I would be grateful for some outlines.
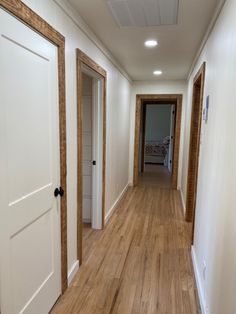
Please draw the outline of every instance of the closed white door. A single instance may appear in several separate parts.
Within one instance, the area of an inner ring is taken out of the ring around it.
[[[83,113],[83,124],[82,122],[83,128],[82,132],[83,142],[83,222],[90,223],[92,219],[92,170],[93,172],[92,165],[93,146],[92,133],[92,110],[92,82],[93,82],[92,78],[87,75],[83,74],[83,95],[82,99]]]
[[[61,288],[60,263],[60,199],[54,197],[54,190],[60,183],[59,163],[59,134],[58,85],[57,48],[48,41],[19,21],[4,11],[0,9],[0,146],[1,150],[0,157],[0,248],[1,314],[29,313],[34,314],[47,314],[60,295]]]

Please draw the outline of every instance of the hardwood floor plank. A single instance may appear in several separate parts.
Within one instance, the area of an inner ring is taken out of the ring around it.
[[[66,293],[59,300],[51,312],[59,314],[63,313],[116,314],[196,314],[200,313],[190,254],[191,238],[191,224],[184,222],[179,192],[169,188],[170,178],[165,176],[165,171],[161,170],[161,176],[150,173],[142,176],[139,187],[130,188],[114,213],[104,231],[93,230],[86,225],[84,231],[84,262]]]

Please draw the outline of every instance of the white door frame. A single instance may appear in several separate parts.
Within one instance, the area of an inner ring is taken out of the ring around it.
[[[93,158],[96,162],[96,166],[93,167],[92,176],[92,229],[102,229],[103,225],[102,220],[102,185],[103,149],[102,150],[103,144],[103,132],[102,128],[103,124],[103,110],[102,97],[103,83],[101,78],[94,78],[93,81],[93,124],[92,122],[93,128]]]

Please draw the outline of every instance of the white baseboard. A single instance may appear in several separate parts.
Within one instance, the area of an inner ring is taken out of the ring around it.
[[[183,213],[185,217],[186,211],[186,206],[184,198],[183,193],[181,188],[179,188],[179,190],[181,198]]]
[[[124,196],[126,192],[130,186],[130,184],[128,183],[118,197],[112,206],[109,210],[105,217],[105,224],[107,224],[107,223],[111,217],[118,205],[121,200]]]
[[[68,274],[68,284],[69,286],[72,281],[75,275],[79,269],[79,261],[77,260],[72,266],[69,271]]]
[[[89,223],[87,224],[91,223],[91,219],[89,218],[90,219],[83,218],[83,222],[85,223]]]
[[[197,261],[194,247],[193,245],[191,248],[191,253],[193,266],[195,278],[196,280],[197,288],[200,304],[202,314],[209,314],[209,311],[206,304],[204,293],[204,291],[200,275],[200,271],[199,270]]]

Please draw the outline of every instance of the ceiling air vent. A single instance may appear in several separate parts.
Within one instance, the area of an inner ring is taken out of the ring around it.
[[[163,25],[170,25],[177,24],[178,14],[179,0],[106,0],[109,7],[116,21],[120,27],[143,27]]]

